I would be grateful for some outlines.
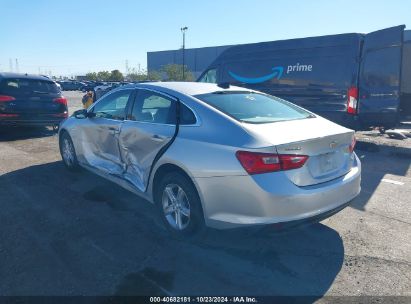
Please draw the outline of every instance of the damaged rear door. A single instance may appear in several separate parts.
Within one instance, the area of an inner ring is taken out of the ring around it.
[[[172,141],[176,135],[178,129],[176,115],[176,109],[178,106],[178,100],[173,97],[163,93],[145,89],[138,89],[134,104],[131,109],[130,114],[124,122],[121,129],[119,140],[121,156],[125,167],[123,178],[130,182],[138,189],[143,192],[146,190],[152,166],[155,161],[156,157],[160,156]]]

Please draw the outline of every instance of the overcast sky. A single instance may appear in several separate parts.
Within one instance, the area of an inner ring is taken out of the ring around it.
[[[187,26],[186,43],[187,48],[246,43],[351,32],[365,33],[391,26],[403,24],[411,26],[411,1],[405,0],[380,1],[376,0],[313,0],[309,1],[285,0],[217,0],[198,1],[178,0],[118,0],[114,1],[82,0],[0,0],[0,71],[9,71],[11,58],[15,70],[15,60],[18,59],[19,71],[31,73],[46,73],[50,71],[55,75],[75,75],[93,71],[119,69],[124,72],[127,59],[129,67],[146,68],[146,52],[181,48],[182,43],[181,26]]]

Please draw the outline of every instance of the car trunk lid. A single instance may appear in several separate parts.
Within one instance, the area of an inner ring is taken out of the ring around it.
[[[305,155],[310,156],[303,167],[296,169],[284,171],[288,178],[295,184],[299,186],[307,186],[322,183],[342,176],[349,172],[352,166],[353,158],[350,147],[354,133],[353,131],[326,120],[320,117],[264,124],[243,124],[244,128],[268,144],[275,146],[278,154]]]
[[[48,95],[40,94],[31,94],[29,95],[24,95],[14,96],[16,100],[9,102],[5,110],[6,112],[21,114],[21,113],[34,114],[50,114],[63,112],[62,105],[54,101],[60,96],[47,94]]]
[[[61,98],[61,92],[55,83],[51,81],[36,80],[30,79],[6,79],[0,85],[0,95],[9,96],[14,99],[0,103],[0,111],[4,113],[17,114],[51,114],[62,113],[67,110],[64,104],[57,102],[57,98]]]

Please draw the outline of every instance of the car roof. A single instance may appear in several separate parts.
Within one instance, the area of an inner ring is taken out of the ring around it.
[[[42,80],[53,81],[53,80],[46,76],[40,75],[18,73],[2,72],[0,74],[0,79],[17,78],[23,78],[37,80]]]
[[[216,84],[209,83],[191,82],[148,82],[146,83],[142,83],[124,86],[123,88],[128,87],[148,88],[157,89],[161,89],[161,88],[169,90],[173,90],[183,94],[191,96],[210,93],[224,91],[252,91],[252,90],[240,87],[230,85],[229,87],[225,88],[220,87]]]

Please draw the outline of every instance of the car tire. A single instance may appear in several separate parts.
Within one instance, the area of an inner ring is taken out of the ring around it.
[[[174,238],[187,240],[190,239],[200,239],[204,234],[206,229],[201,202],[197,191],[190,179],[178,172],[172,172],[166,174],[160,181],[156,189],[155,198],[155,202],[158,213],[167,229]],[[170,198],[174,196],[174,201]]]
[[[70,136],[66,131],[64,131],[60,134],[59,143],[60,153],[65,167],[71,171],[75,171],[79,169],[79,166],[75,150],[74,145]]]

